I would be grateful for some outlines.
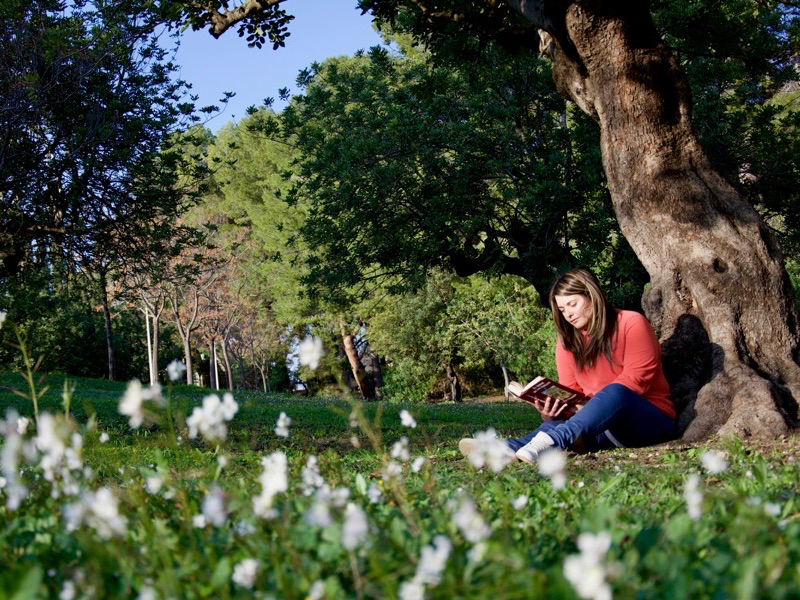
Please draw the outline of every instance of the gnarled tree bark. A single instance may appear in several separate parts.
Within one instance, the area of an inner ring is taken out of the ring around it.
[[[662,338],[665,366],[678,409],[684,440],[698,440],[712,433],[773,436],[797,426],[800,391],[800,335],[795,304],[779,247],[755,209],[713,169],[690,125],[690,90],[678,63],[653,26],[647,2],[595,0],[555,1],[507,0],[542,31],[542,45],[552,54],[556,87],[599,123],[605,172],[621,230],[650,275],[652,281],[641,302],[646,314]]]

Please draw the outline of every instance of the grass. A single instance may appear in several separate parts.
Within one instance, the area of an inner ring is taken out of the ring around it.
[[[229,426],[228,440],[220,445],[187,439],[183,426],[180,444],[174,446],[165,430],[153,425],[134,431],[116,409],[125,384],[76,378],[71,412],[84,439],[83,462],[93,473],[80,484],[86,489],[112,488],[128,522],[125,534],[103,541],[89,524],[68,532],[63,515],[69,499],[51,497],[53,487],[35,465],[24,467],[31,494],[17,511],[0,508],[0,589],[30,597],[57,596],[67,585],[90,581],[96,596],[132,596],[152,590],[160,597],[272,597],[304,598],[317,591],[327,598],[397,597],[416,573],[423,547],[441,533],[454,545],[438,585],[425,585],[426,597],[524,598],[577,596],[562,572],[566,557],[577,554],[580,533],[609,532],[612,542],[601,564],[616,598],[793,598],[800,587],[800,482],[796,461],[800,444],[794,436],[757,444],[728,439],[693,448],[678,443],[658,448],[612,451],[568,458],[568,485],[559,491],[527,464],[512,464],[499,473],[473,468],[456,450],[458,438],[492,427],[505,437],[518,436],[536,427],[536,414],[525,404],[446,404],[406,407],[386,402],[358,406],[368,426],[356,431],[349,426],[350,403],[337,398],[304,398],[236,392],[240,409]],[[331,523],[324,527],[310,525],[305,518],[316,499],[299,491],[303,468],[310,454],[318,455],[320,471],[331,489],[348,488],[349,500],[364,510],[371,529],[367,540],[352,552],[343,547],[344,508],[330,505]],[[289,490],[276,496],[277,519],[255,518],[250,501],[259,491],[260,459],[277,450],[287,455]],[[700,456],[710,447],[723,452],[731,466],[720,475],[702,475],[703,513],[699,520],[688,517],[684,491],[688,474],[701,473]],[[423,455],[428,462],[417,475],[407,470],[398,481],[382,478],[391,445],[407,435],[412,458]],[[224,489],[229,518],[222,527],[193,528],[192,520],[215,485]],[[472,543],[453,517],[466,498],[472,502],[493,533],[486,540]],[[178,425],[209,391],[177,385],[169,393]],[[18,375],[0,375],[0,403],[22,414],[31,415],[30,403],[10,391],[25,384]],[[258,575],[252,591],[232,582],[234,566],[249,557],[258,560]],[[40,401],[40,412],[60,413],[63,376],[46,376],[50,389]],[[272,429],[281,411],[292,417],[289,439],[277,437]],[[419,426],[412,430],[400,425],[399,411],[405,407],[413,413]],[[144,490],[149,476],[163,479],[163,489],[153,495]],[[372,505],[365,494],[372,484],[383,492],[383,501]],[[512,501],[527,495],[527,505],[516,511]],[[98,442],[101,431],[110,434],[108,443]],[[217,467],[220,454],[228,459],[224,469]],[[355,433],[360,449],[351,445]]]

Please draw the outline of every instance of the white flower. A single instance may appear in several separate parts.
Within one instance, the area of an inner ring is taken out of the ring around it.
[[[7,312],[5,311],[0,311],[0,326],[2,326],[2,325],[6,319],[7,315]]]
[[[425,589],[423,584],[414,578],[402,584],[399,591],[399,596],[400,600],[425,600]]]
[[[256,531],[256,526],[250,522],[243,520],[239,520],[236,525],[236,531],[239,536],[244,537],[254,534]]]
[[[301,490],[305,496],[312,496],[316,490],[326,485],[320,473],[318,465],[318,458],[314,455],[310,455],[307,460],[306,464],[301,471]]]
[[[339,487],[329,493],[330,503],[339,508],[344,507],[347,503],[350,496],[350,492],[349,488],[345,487]]]
[[[129,417],[129,426],[135,429],[141,426],[144,418],[143,409],[143,402],[148,401],[162,403],[161,388],[160,384],[155,384],[146,388],[137,380],[134,379],[129,382],[125,393],[118,406],[118,413]]]
[[[85,492],[79,501],[66,505],[62,511],[68,531],[73,531],[79,528],[84,523],[94,529],[100,538],[107,540],[116,535],[122,535],[126,532],[127,520],[119,514],[118,501],[110,489],[103,487],[94,492]]]
[[[403,462],[407,462],[410,457],[408,446],[409,441],[407,437],[403,436],[391,447],[390,456]]]
[[[159,476],[155,475],[147,478],[146,482],[146,486],[148,493],[152,495],[157,494],[160,490],[163,484],[163,479]]]
[[[515,510],[520,510],[527,505],[529,499],[527,495],[520,495],[512,501],[512,505]]]
[[[59,600],[75,600],[77,592],[75,584],[72,580],[66,580],[59,594]]]
[[[253,507],[256,515],[263,518],[272,518],[277,515],[272,506],[274,496],[280,493],[286,492],[288,488],[287,465],[287,458],[283,452],[278,451],[262,459],[262,463],[263,469],[259,479],[262,489],[261,493],[257,496],[253,498]]]
[[[224,422],[232,420],[238,409],[238,405],[230,393],[225,393],[222,402],[216,394],[209,395],[204,398],[201,407],[195,407],[191,415],[186,422],[189,429],[189,438],[195,438],[200,432],[206,440],[212,441],[225,439],[227,435],[227,427]]]
[[[30,423],[30,419],[26,417],[19,417],[17,420],[17,431],[19,435],[25,435],[28,427]]]
[[[207,526],[207,519],[203,514],[193,515],[192,523],[194,528],[198,528],[202,529]]]
[[[782,511],[780,505],[772,502],[766,502],[764,505],[764,510],[767,515],[773,517],[778,517]]]
[[[208,493],[204,499],[202,505],[202,514],[207,521],[218,527],[224,525],[227,519],[227,513],[225,508],[224,493],[220,488],[215,486]]]
[[[6,504],[9,510],[16,510],[27,495],[28,491],[19,479],[19,470],[20,454],[24,452],[25,445],[17,427],[18,414],[11,410],[7,412],[5,420],[0,423],[0,430],[5,438],[0,455],[0,469],[6,482],[5,486]]]
[[[712,475],[715,475],[725,471],[728,467],[728,462],[723,454],[713,450],[705,451],[701,456],[701,462],[704,469]]]
[[[181,380],[183,376],[187,369],[186,365],[179,359],[175,359],[167,365],[167,373],[170,381],[175,382]]]
[[[492,427],[484,432],[478,432],[475,436],[475,447],[473,451],[469,456],[469,460],[474,467],[481,468],[485,465],[489,466],[492,471],[499,472],[515,459],[514,454],[505,442],[497,437],[496,432]]]
[[[217,458],[217,462],[220,468],[222,469],[226,468],[228,464],[228,460],[227,456],[223,455],[219,455]]]
[[[317,369],[320,361],[324,353],[322,340],[318,337],[314,336],[308,336],[298,345],[299,362],[301,366],[306,366],[313,370]]]
[[[155,590],[152,586],[148,585],[143,585],[141,588],[137,597],[137,600],[157,600],[157,595]]]
[[[401,477],[403,468],[401,464],[394,461],[389,461],[383,470],[382,476],[384,481],[388,482]]]
[[[7,481],[5,477],[0,476],[0,490],[4,488],[6,486],[7,482]]]
[[[330,512],[330,508],[327,497],[322,497],[316,496],[314,502],[309,510],[305,513],[304,518],[309,525],[321,527],[328,527],[332,522],[332,518]]]
[[[419,472],[426,461],[426,457],[420,456],[415,458],[411,465],[411,469],[413,473],[419,473]]]
[[[450,540],[446,536],[438,535],[434,537],[432,545],[428,545],[422,548],[420,559],[418,563],[415,578],[424,584],[431,586],[435,586],[439,584],[441,580],[441,575],[445,567],[452,548]]]
[[[224,421],[231,421],[239,409],[238,403],[236,403],[233,396],[230,392],[226,392],[223,396],[223,402],[221,406],[221,410]]]
[[[476,544],[469,550],[467,554],[467,558],[469,563],[482,563],[487,553],[488,547],[485,541],[483,541]]]
[[[563,567],[564,576],[571,584],[580,598],[595,600],[611,600],[611,589],[606,580],[607,570],[604,560],[611,543],[611,535],[607,532],[601,532],[596,535],[591,533],[582,533],[578,538],[577,542],[580,554],[566,557]]]
[[[367,496],[371,504],[377,504],[381,501],[383,497],[383,493],[376,483],[372,483],[369,488],[367,492]]]
[[[457,502],[451,503],[451,507],[457,508],[451,517],[466,540],[471,543],[476,544],[488,538],[491,533],[491,529],[477,510],[473,500],[463,495]]]
[[[110,437],[106,432],[102,432],[99,437],[99,441],[102,443],[105,443],[109,441]]]
[[[566,476],[564,471],[566,464],[566,453],[559,449],[551,449],[544,452],[538,456],[538,467],[541,474],[550,478],[553,488],[557,490],[563,489],[566,484]]]
[[[288,438],[289,434],[289,427],[292,421],[284,412],[281,412],[277,421],[274,431],[276,435],[281,437]]]
[[[687,510],[690,517],[694,520],[699,519],[702,513],[703,492],[699,489],[700,481],[700,476],[694,473],[689,476],[685,485],[684,496],[687,503]]]
[[[321,580],[316,580],[311,586],[308,592],[307,597],[311,600],[321,600],[323,597],[325,589],[324,588],[324,582]]]
[[[235,565],[232,580],[235,584],[243,588],[248,589],[252,588],[255,583],[258,567],[258,563],[256,559],[249,558],[240,562]]]
[[[405,409],[400,412],[400,417],[402,425],[411,428],[417,428],[417,423],[413,416]]]
[[[342,544],[346,550],[353,551],[367,539],[368,527],[366,516],[359,507],[352,503],[348,503],[345,511],[342,529]]]

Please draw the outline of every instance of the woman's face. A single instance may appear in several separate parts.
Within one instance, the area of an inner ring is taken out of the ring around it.
[[[578,294],[573,295],[556,295],[555,299],[558,309],[566,320],[574,327],[580,330],[585,330],[588,326],[592,315],[591,307],[588,297]]]

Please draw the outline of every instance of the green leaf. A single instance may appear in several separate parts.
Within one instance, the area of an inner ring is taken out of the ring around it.
[[[358,473],[355,479],[355,486],[357,491],[362,495],[367,495],[367,485],[366,480],[362,474]]]
[[[230,577],[232,572],[231,563],[229,557],[224,556],[217,564],[212,575],[211,581],[211,585],[214,589],[218,589],[228,585],[230,581]]]

